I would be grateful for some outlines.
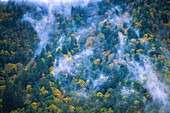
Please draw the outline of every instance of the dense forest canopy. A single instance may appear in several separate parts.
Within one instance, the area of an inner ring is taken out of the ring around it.
[[[0,0],[0,113],[82,113],[168,113],[170,110],[170,29],[170,2],[167,0],[62,0]]]

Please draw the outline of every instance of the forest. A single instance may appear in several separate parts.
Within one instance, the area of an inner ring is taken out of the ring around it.
[[[35,0],[15,0],[0,0],[0,113],[169,113],[170,109],[170,36],[170,1],[166,0],[79,0],[68,0],[61,2],[61,0],[42,0],[42,2]]]

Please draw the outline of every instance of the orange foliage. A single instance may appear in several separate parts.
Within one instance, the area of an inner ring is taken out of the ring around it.
[[[110,27],[110,25],[108,25],[107,24],[106,29],[109,29]]]
[[[107,94],[106,92],[104,95],[105,98],[108,98],[109,96],[108,92]]]

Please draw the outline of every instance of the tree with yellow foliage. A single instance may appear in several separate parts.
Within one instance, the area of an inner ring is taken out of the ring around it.
[[[53,92],[54,96],[55,96],[60,99],[64,98],[62,96],[62,95],[61,91],[58,89],[57,89]]]

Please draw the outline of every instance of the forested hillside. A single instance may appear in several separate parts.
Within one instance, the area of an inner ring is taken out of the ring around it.
[[[64,2],[59,6],[49,0],[48,5],[28,1],[19,2],[13,1],[4,2],[0,0],[0,112],[3,113],[90,113],[168,113],[170,110],[170,29],[170,2],[167,0],[97,0],[87,2],[84,6],[73,1],[69,3]]]

